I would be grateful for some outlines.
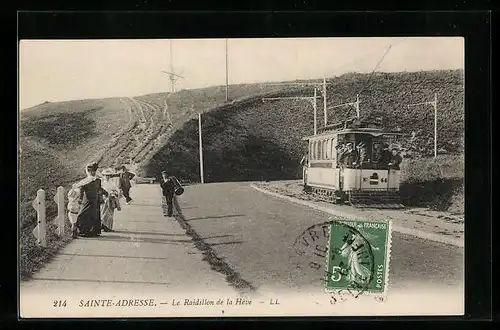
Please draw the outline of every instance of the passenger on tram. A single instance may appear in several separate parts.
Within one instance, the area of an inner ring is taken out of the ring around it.
[[[356,166],[358,159],[358,155],[357,151],[353,149],[353,143],[349,142],[346,145],[345,151],[342,153],[340,161],[344,165],[349,168],[355,166]]]
[[[401,155],[400,156],[400,152],[397,148],[393,148],[392,151],[392,157],[391,164],[392,168],[399,170],[400,169],[400,165],[403,159]]]
[[[378,143],[374,143],[373,146],[372,158],[372,162],[378,164],[381,157],[381,151],[380,144]]]
[[[358,158],[358,165],[361,169],[367,163],[368,159],[367,151],[365,142],[362,141],[356,146],[359,157]]]
[[[335,148],[336,148],[337,155],[336,159],[338,160],[338,165],[341,165],[342,163],[341,159],[342,159],[343,154],[345,151],[345,147],[344,143],[340,142]]]
[[[391,163],[393,155],[392,154],[389,150],[389,145],[385,143],[382,150],[378,164],[380,168],[384,168],[384,169],[388,168],[390,163]]]

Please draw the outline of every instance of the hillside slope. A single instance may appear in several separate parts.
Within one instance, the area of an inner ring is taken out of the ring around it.
[[[202,116],[202,122],[205,182],[253,180],[283,180],[300,178],[302,172],[297,164],[307,147],[301,137],[313,134],[313,113],[311,104],[306,101],[294,101],[284,100],[264,103],[260,96],[251,96],[242,101],[211,109]],[[348,74],[328,80],[327,96],[329,106],[355,100],[356,92],[364,88],[360,98],[361,117],[381,117],[386,129],[399,131],[407,135],[402,144],[417,157],[431,157],[433,150],[433,106],[420,106],[408,108],[407,104],[433,100],[434,93],[438,93],[438,146],[443,154],[459,154],[463,152],[464,112],[463,99],[464,95],[463,70],[407,73],[375,73],[366,87],[369,74]],[[166,143],[155,151],[148,160],[141,163],[145,175],[159,177],[162,169],[186,181],[199,182],[198,121],[196,116],[192,116],[186,123],[173,133]],[[266,93],[275,96],[309,96],[313,94],[313,87],[294,87]],[[328,122],[334,122],[345,118],[349,107],[328,111]],[[321,98],[318,102],[318,128],[323,124],[323,106]],[[458,172],[444,179],[463,177],[463,171],[459,165]],[[161,95],[149,96],[150,102],[163,102]],[[412,177],[412,185],[419,184],[408,172],[406,177]],[[421,177],[420,184],[434,179]]]
[[[208,182],[225,180],[258,179],[262,177],[272,179],[280,175],[282,179],[292,179],[297,177],[297,162],[307,147],[301,138],[313,134],[313,112],[310,102],[285,100],[263,103],[260,96],[248,97],[244,103],[237,102],[214,109],[203,116],[202,123],[206,176]],[[397,130],[410,136],[414,133],[415,139],[405,141],[408,148],[413,149],[416,156],[430,156],[433,151],[433,109],[430,105],[407,108],[407,103],[416,103],[433,99],[434,93],[438,94],[439,149],[444,153],[460,153],[463,149],[464,116],[463,99],[464,92],[462,70],[407,73],[378,73],[373,76],[360,97],[360,107],[361,117],[381,117],[386,129]],[[168,168],[174,174],[189,180],[197,181],[199,176],[198,143],[198,127],[197,118],[193,117],[152,157],[150,162],[143,165],[147,175],[158,175],[162,168]],[[347,74],[327,81],[328,106],[353,101],[357,92],[363,87],[369,76],[365,74]],[[274,94],[280,96],[294,96],[313,95],[312,87],[286,88]],[[345,117],[349,107],[328,111],[328,122],[335,122]],[[323,124],[322,99],[318,99],[318,128]]]
[[[128,122],[128,116],[124,111],[120,99],[114,99],[73,101],[68,102],[46,103],[20,112],[20,188],[21,200],[28,200],[34,198],[38,189],[44,189],[48,191],[48,199],[54,192],[58,185],[63,185],[76,180],[84,176],[84,167],[87,162],[97,159],[107,143],[118,130]],[[34,219],[23,219],[23,223]]]

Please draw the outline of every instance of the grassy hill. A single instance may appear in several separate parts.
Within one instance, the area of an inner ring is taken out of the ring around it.
[[[252,180],[298,179],[302,173],[297,163],[307,148],[301,137],[313,134],[313,113],[311,104],[305,101],[280,101],[263,103],[260,96],[249,96],[242,102],[236,102],[212,109],[202,116],[205,182]],[[360,97],[361,117],[382,117],[386,129],[399,131],[408,135],[402,146],[413,152],[413,157],[430,157],[433,152],[433,109],[430,105],[407,108],[407,104],[433,100],[434,93],[438,93],[438,145],[442,154],[450,155],[463,153],[464,111],[463,99],[464,95],[463,70],[407,73],[375,73],[366,86],[369,74],[348,74],[328,80],[328,106],[355,100],[356,92],[365,87]],[[150,155],[149,159],[140,164],[146,176],[159,176],[163,169],[187,181],[199,182],[198,129],[197,117],[192,116],[187,122],[174,132],[167,142]],[[447,163],[461,160],[460,156],[441,156],[438,160],[430,162],[426,159],[407,161],[403,176],[405,183],[406,201],[411,205],[429,204],[445,192],[426,198],[412,196],[413,188],[422,185],[435,187],[445,180],[459,180],[457,184],[452,184],[448,190],[460,189],[463,176],[463,162],[449,167]],[[297,96],[312,95],[313,87],[287,87],[279,91],[266,91],[267,95],[282,96]],[[334,122],[346,117],[348,109],[338,108],[328,113],[329,122]],[[432,163],[436,170],[424,173],[416,180],[414,173],[426,163]],[[323,103],[318,101],[318,128],[323,122]],[[149,100],[153,102],[163,102],[162,95],[150,95]],[[443,175],[435,177],[428,174],[436,171]],[[192,101],[187,98],[183,98],[187,108]],[[422,188],[417,190],[427,194],[431,190]],[[444,174],[442,167],[453,168]],[[231,99],[239,97],[231,93]],[[414,140],[410,138],[413,132]]]

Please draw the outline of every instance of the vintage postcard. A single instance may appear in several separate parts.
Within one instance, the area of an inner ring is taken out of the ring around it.
[[[464,39],[452,37],[399,37],[395,38],[312,38],[129,40],[21,40],[19,44],[19,308],[20,318],[246,317],[273,316],[359,316],[464,315]]]

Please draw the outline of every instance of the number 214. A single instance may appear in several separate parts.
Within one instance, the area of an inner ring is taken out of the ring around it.
[[[55,301],[54,302],[53,307],[66,307],[67,303],[66,304],[66,300],[57,300]]]

